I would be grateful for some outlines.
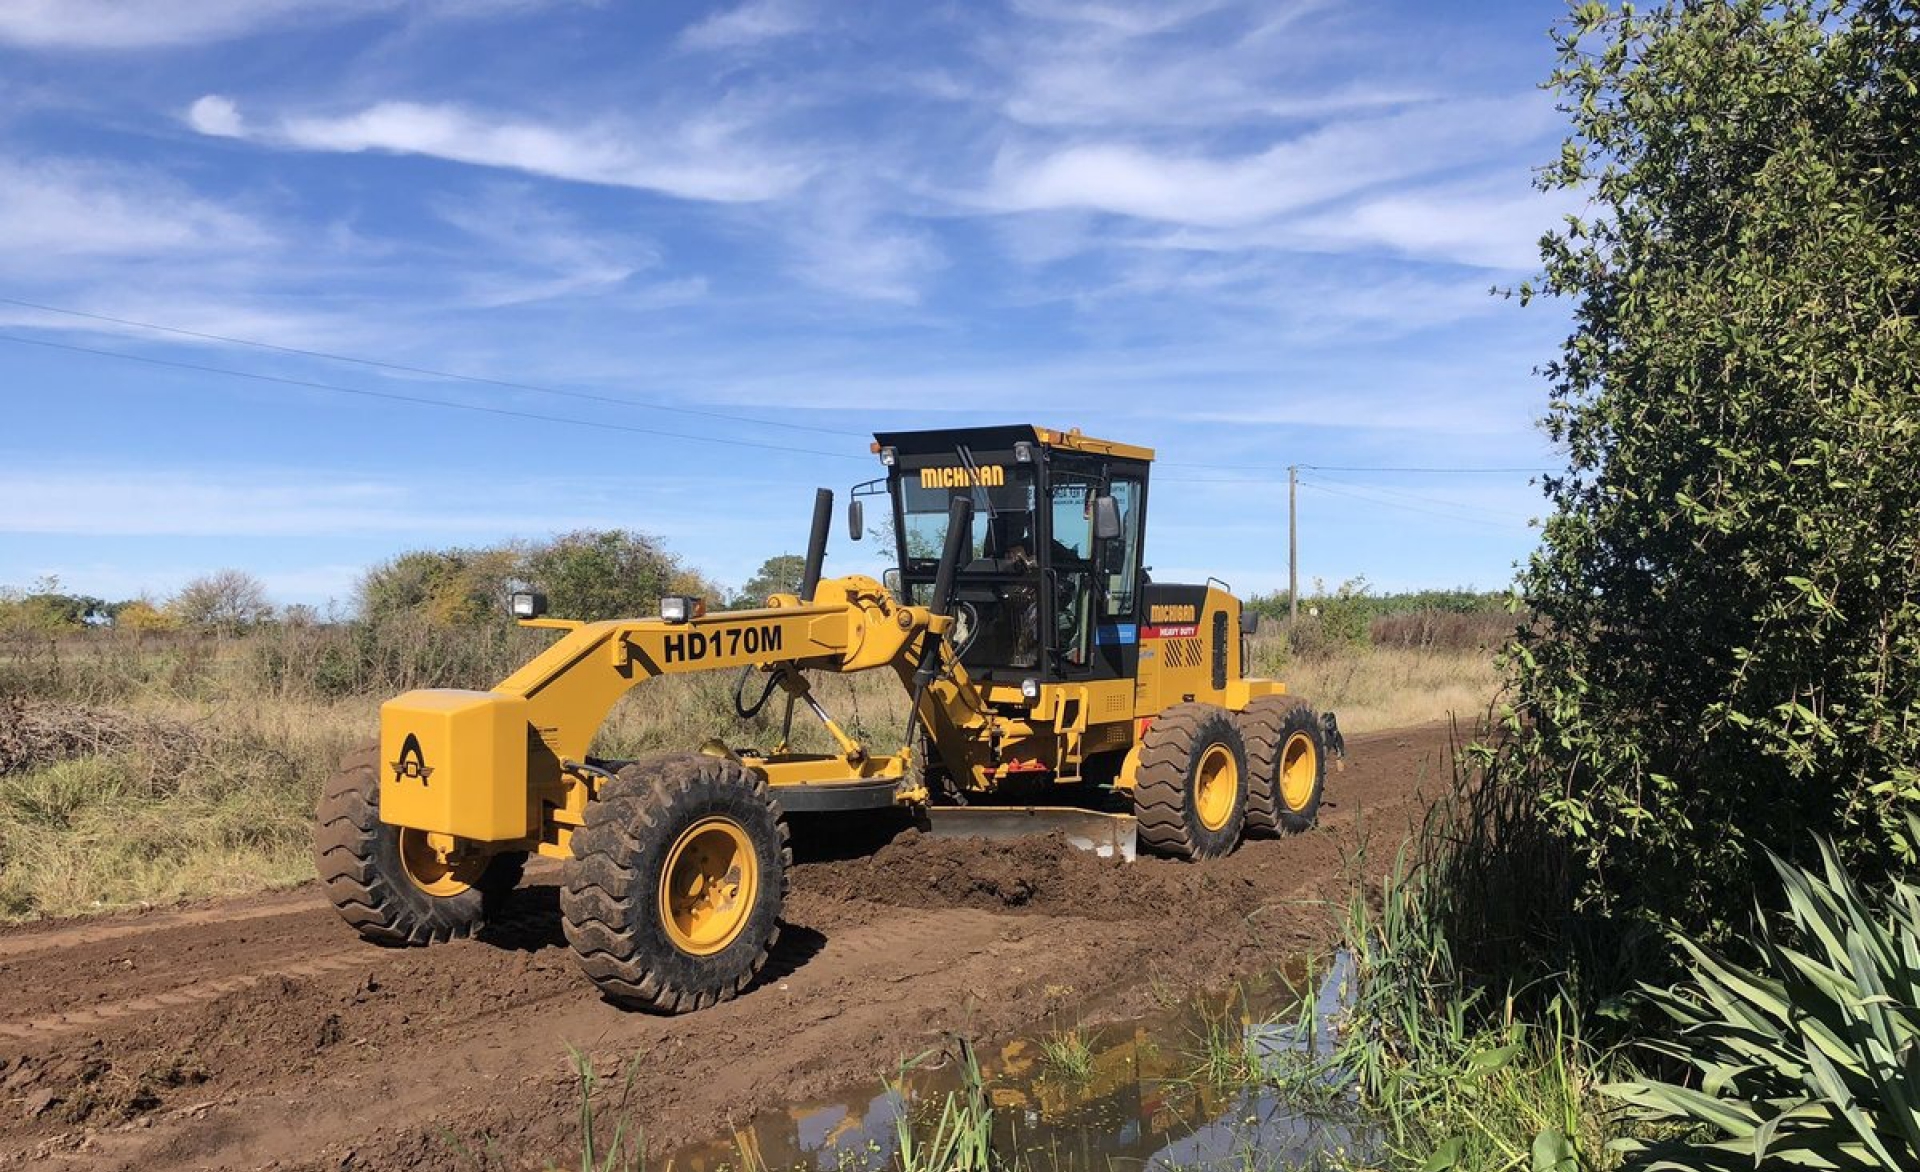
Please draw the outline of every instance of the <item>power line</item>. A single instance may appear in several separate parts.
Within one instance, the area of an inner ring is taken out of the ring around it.
[[[1335,472],[1416,473],[1429,474],[1549,474],[1554,470],[1532,467],[1425,467],[1403,466],[1398,467],[1378,466],[1327,466],[1303,464],[1299,468],[1305,470]]]
[[[865,438],[865,434],[809,425],[740,416],[723,412],[660,404],[503,379],[445,371],[199,331],[0,296],[2,304],[203,340],[298,356],[352,364],[401,373],[419,375],[646,410],[652,410],[824,434]]]
[[[1323,485],[1338,485],[1346,488],[1453,510],[1465,513],[1477,513],[1504,520],[1529,520],[1530,516],[1490,507],[1430,496],[1383,485],[1365,484],[1330,478],[1320,478],[1313,482]]]
[[[1440,518],[1463,524],[1476,525],[1500,531],[1512,531],[1513,524],[1504,524],[1483,518],[1451,513],[1382,499],[1361,493],[1333,487],[1324,483],[1303,480],[1300,485],[1325,493],[1347,497],[1381,507]]]
[[[683,440],[691,442],[846,459],[867,459],[846,453],[672,432],[617,423],[610,423],[436,399],[258,373],[5,334],[0,334],[0,341],[119,359],[157,366],[253,380],[328,392],[535,421]]]
[[[1301,464],[1294,466],[1305,471],[1400,473],[1445,474],[1532,474],[1543,475],[1552,473],[1552,469],[1525,467],[1424,467],[1402,466],[1328,466]],[[1161,466],[1234,470],[1274,471],[1276,482],[1282,478],[1286,467],[1267,464],[1239,464],[1208,462],[1158,461]]]

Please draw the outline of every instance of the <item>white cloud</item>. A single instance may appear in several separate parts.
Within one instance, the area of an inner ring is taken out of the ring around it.
[[[529,498],[502,486],[472,496],[488,506],[462,509],[445,503],[445,493],[425,493],[402,483],[320,476],[307,480],[267,472],[210,474],[185,472],[42,468],[0,470],[0,497],[11,504],[0,516],[0,533],[118,537],[306,537],[420,533],[465,536],[612,526],[622,522],[610,514],[575,512],[544,513],[533,507],[524,517],[498,512],[498,501]]]
[[[190,106],[186,116],[189,125],[195,130],[205,135],[217,137],[241,137],[244,131],[244,125],[236,104],[229,98],[220,95],[208,94],[198,99]]]
[[[1077,33],[1091,30],[1119,37],[1137,37],[1165,31],[1227,6],[1227,0],[1149,0],[1143,3],[1124,0],[1015,0],[1015,8],[1029,18],[1074,26]]]
[[[905,218],[888,215],[863,194],[839,185],[811,192],[808,207],[783,229],[795,257],[793,268],[797,275],[815,286],[869,300],[905,304],[918,303],[926,278],[946,265],[946,258],[933,236]]]
[[[719,109],[695,115],[639,121],[590,120],[564,126],[474,110],[457,104],[383,101],[343,115],[295,115],[250,131],[248,138],[279,147],[347,153],[369,151],[430,156],[474,165],[522,171],[572,181],[649,190],[681,198],[722,202],[750,202],[775,198],[794,190],[812,170],[797,153],[748,142],[744,120]],[[240,110],[230,103],[221,112],[232,115],[226,124],[241,126]]]
[[[687,48],[701,50],[737,49],[787,37],[812,28],[815,19],[792,0],[751,0],[747,3],[714,14],[686,29],[679,40]]]
[[[985,59],[1004,87],[1000,110],[1016,122],[1038,127],[1215,128],[1250,119],[1264,121],[1305,118],[1403,105],[1429,95],[1426,87],[1408,85],[1404,79],[1348,78],[1330,85],[1323,72],[1333,48],[1323,15],[1338,19],[1347,15],[1324,0],[1296,0],[1249,9],[1226,3],[1127,5],[1064,3],[1022,4],[1033,20],[1016,35],[994,39]],[[1189,26],[1204,15],[1214,27],[1201,34]]]
[[[615,289],[659,262],[658,251],[648,242],[622,233],[591,230],[522,189],[502,185],[474,198],[438,201],[437,210],[442,219],[481,244],[475,255],[485,258],[483,266],[465,281],[470,290],[469,303],[488,308]]]
[[[1216,227],[1248,225],[1377,185],[1485,160],[1537,137],[1552,117],[1551,105],[1530,94],[1521,99],[1477,99],[1431,103],[1385,117],[1336,121],[1253,153],[1236,154],[1162,150],[1119,141],[1088,141],[1056,147],[1007,149],[995,162],[991,182],[979,199],[985,206],[1005,211],[1075,209],[1099,211],[1171,223]]]
[[[1561,216],[1581,209],[1585,198],[1565,192],[1545,193],[1517,189],[1518,183],[1505,184],[1506,191],[1485,183],[1469,186],[1387,193],[1364,199],[1303,221],[1294,229],[1300,237],[1332,250],[1374,246],[1412,257],[1444,260],[1507,271],[1536,269],[1540,262],[1538,241],[1545,232],[1562,226]]]
[[[137,257],[217,251],[263,246],[272,238],[267,229],[249,215],[186,190],[170,180],[144,171],[85,162],[42,158],[16,162],[0,161],[0,255],[12,269],[41,267],[54,258],[93,257]]]
[[[195,44],[231,39],[290,22],[333,22],[400,7],[401,0],[10,0],[0,6],[0,41],[38,49],[120,50]]]

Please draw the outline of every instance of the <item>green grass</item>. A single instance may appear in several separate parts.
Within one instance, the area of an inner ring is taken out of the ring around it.
[[[1091,1076],[1093,1069],[1093,1053],[1086,1029],[1077,1026],[1070,1029],[1061,1030],[1040,1039],[1037,1043],[1042,1062],[1048,1071],[1068,1081],[1084,1082]]]
[[[1006,1172],[1019,1166],[1016,1158],[997,1152],[994,1145],[994,1112],[985,1088],[985,1082],[971,1043],[959,1038],[955,1058],[959,1065],[960,1085],[917,1109],[903,1110],[896,1118],[897,1172]],[[900,1080],[892,1085],[897,1097],[911,1104],[904,1069]]]
[[[577,1120],[579,1148],[574,1166],[581,1172],[645,1172],[644,1136],[629,1115],[623,1113],[615,1120],[611,1133],[607,1135],[602,1109],[596,1102],[596,1096],[605,1096],[606,1089],[590,1055],[569,1045],[568,1054],[578,1092]],[[625,1076],[620,1084],[622,1104],[629,1098],[638,1070],[635,1064],[629,1062]],[[549,1172],[557,1171],[558,1165],[548,1163]]]
[[[1381,1134],[1385,1166],[1435,1172],[1451,1169],[1605,1170],[1619,1163],[1608,1143],[1618,1134],[1618,1111],[1599,1088],[1628,1069],[1618,1051],[1597,1049],[1583,1035],[1583,1012],[1567,973],[1543,971],[1520,958],[1504,916],[1530,914],[1535,890],[1508,891],[1540,865],[1511,808],[1487,800],[1465,764],[1457,767],[1454,792],[1435,806],[1420,833],[1407,843],[1377,893],[1363,893],[1350,902],[1345,938],[1354,960],[1355,999],[1344,1014],[1331,1067],[1353,1088]],[[1466,953],[1457,951],[1456,933],[1471,930]],[[1530,983],[1509,984],[1518,972]]]

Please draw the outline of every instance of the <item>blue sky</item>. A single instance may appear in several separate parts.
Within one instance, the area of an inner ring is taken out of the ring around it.
[[[871,475],[870,430],[1029,421],[1155,446],[1161,456],[1147,541],[1157,578],[1221,576],[1246,593],[1286,584],[1286,465],[1544,468],[1557,460],[1535,425],[1566,311],[1489,297],[1533,271],[1537,236],[1572,206],[1531,190],[1531,169],[1556,157],[1562,122],[1541,90],[1559,4],[1046,0],[858,5],[782,0],[717,5],[504,0],[18,0],[0,10],[0,585],[57,575],[65,589],[112,598],[167,594],[192,574],[230,565],[256,572],[281,602],[347,603],[360,570],[397,552],[609,525],[649,531],[721,582],[740,584],[765,557],[802,546],[812,485],[846,486]],[[1380,588],[1505,584],[1532,544],[1539,497],[1525,475],[1309,471],[1301,495],[1302,578],[1366,577]],[[248,346],[27,307],[18,301],[263,344]],[[871,568],[878,551],[837,541],[830,569]],[[266,347],[318,351],[390,365],[339,362]]]

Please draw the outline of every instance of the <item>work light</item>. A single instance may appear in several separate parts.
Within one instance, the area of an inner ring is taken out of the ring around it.
[[[539,617],[545,614],[548,608],[548,601],[545,595],[538,592],[525,591],[511,593],[510,606],[511,614],[517,619],[530,619]]]
[[[670,623],[684,623],[704,613],[704,608],[700,599],[692,596],[678,595],[662,596],[660,607],[660,616],[663,621]]]

